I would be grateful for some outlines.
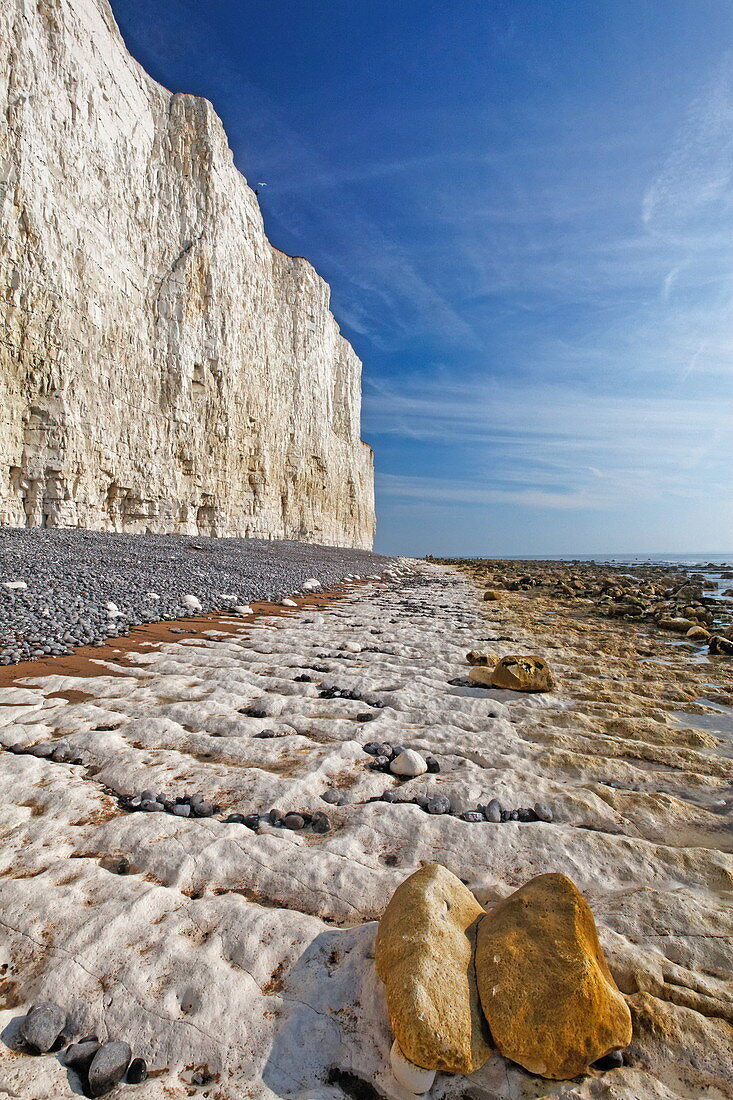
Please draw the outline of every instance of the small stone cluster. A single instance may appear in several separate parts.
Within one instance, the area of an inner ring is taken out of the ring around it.
[[[385,742],[369,741],[363,747],[364,751],[373,758],[369,765],[372,770],[378,771],[389,772],[402,778],[411,778],[427,773],[440,773],[440,764],[434,756],[428,756],[424,757],[415,750]]]
[[[48,1001],[34,1004],[20,1023],[19,1036],[22,1048],[30,1053],[41,1054],[64,1049],[60,1056],[61,1062],[79,1076],[85,1095],[97,1098],[108,1093],[124,1079],[129,1084],[140,1084],[148,1078],[148,1069],[144,1058],[132,1058],[132,1051],[128,1043],[121,1041],[100,1042],[96,1035],[88,1035],[69,1044],[69,1021],[66,1011],[56,1003]]]
[[[222,813],[221,806],[206,799],[199,794],[172,797],[147,789],[135,795],[120,795],[119,800],[122,808],[129,812],[164,812],[178,817],[211,819]],[[246,814],[233,812],[219,819],[224,824],[241,824],[256,832],[264,825],[296,831],[309,827],[316,833],[325,833],[331,830],[330,820],[324,812],[286,811],[273,808],[265,812],[254,812]]]
[[[376,969],[386,988],[388,1014],[395,1037],[390,1059],[395,1078],[409,1091],[422,1094],[431,1088],[436,1072],[471,1073],[486,1063],[493,1043],[502,1055],[543,1078],[562,1080],[624,1064],[622,1051],[632,1040],[631,1014],[607,967],[590,908],[572,882],[563,874],[541,874],[486,913],[465,885],[442,865],[429,863],[398,886],[380,921],[376,944]]]

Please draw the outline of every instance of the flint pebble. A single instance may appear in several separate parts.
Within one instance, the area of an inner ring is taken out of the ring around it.
[[[43,1053],[49,1051],[61,1034],[66,1024],[67,1016],[65,1011],[58,1005],[53,1002],[40,1002],[32,1007],[26,1015],[20,1026],[20,1034],[23,1040],[36,1051]]]
[[[126,1042],[112,1041],[101,1046],[94,1056],[89,1067],[88,1076],[89,1090],[92,1097],[100,1097],[113,1089],[122,1079],[131,1061],[131,1048]]]

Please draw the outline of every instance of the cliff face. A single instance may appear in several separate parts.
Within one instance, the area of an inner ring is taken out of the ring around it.
[[[128,54],[105,0],[6,0],[0,7],[0,513],[0,523],[14,525],[73,525],[115,530],[266,536],[370,548],[374,529],[372,455],[359,438],[361,364],[329,312],[329,288],[305,260],[285,255],[269,245],[255,195],[235,167],[221,123],[207,100],[163,90]]]

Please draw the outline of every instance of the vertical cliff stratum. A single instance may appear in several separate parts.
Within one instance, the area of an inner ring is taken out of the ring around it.
[[[266,536],[370,548],[374,529],[372,455],[359,438],[361,364],[329,311],[329,288],[305,260],[280,253],[267,241],[256,197],[236,168],[220,121],[207,100],[164,90],[129,56],[106,0],[3,0],[0,17],[0,524],[75,526],[116,530]]]

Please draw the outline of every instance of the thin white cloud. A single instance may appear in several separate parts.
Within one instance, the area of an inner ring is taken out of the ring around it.
[[[698,216],[707,206],[729,205],[733,170],[733,59],[726,53],[718,72],[690,107],[686,118],[680,127],[668,156],[659,173],[647,189],[642,202],[642,218],[647,227],[664,231]]]
[[[696,501],[726,497],[733,465],[733,406],[711,396],[695,398],[667,393],[592,393],[587,387],[526,381],[522,384],[475,379],[459,381],[440,374],[403,381],[398,388],[386,381],[368,388],[365,399],[365,424],[373,437],[396,435],[447,449],[452,475],[426,478],[404,475],[382,478],[380,491],[392,497],[483,504],[514,504],[521,507],[569,510],[604,509],[623,505],[633,508],[654,500]]]

